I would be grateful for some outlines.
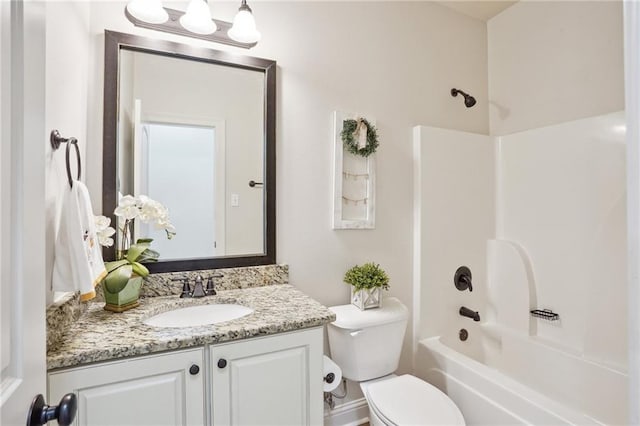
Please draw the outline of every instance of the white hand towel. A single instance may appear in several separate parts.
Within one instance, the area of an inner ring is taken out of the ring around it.
[[[55,245],[53,280],[53,289],[57,291],[80,291],[82,301],[89,300],[95,297],[95,286],[107,275],[95,229],[95,221],[88,191],[85,185],[79,181],[74,181],[73,187],[66,190],[64,195],[59,229]]]

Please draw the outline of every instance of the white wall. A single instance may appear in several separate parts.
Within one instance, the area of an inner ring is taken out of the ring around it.
[[[94,205],[100,205],[101,190],[102,88],[104,29],[169,39],[273,59],[278,62],[277,95],[277,261],[290,264],[291,283],[325,305],[347,304],[349,289],[342,281],[344,272],[358,262],[377,261],[387,270],[391,278],[391,293],[410,306],[412,302],[412,167],[412,127],[418,123],[488,134],[487,94],[486,29],[484,23],[464,16],[432,2],[255,2],[252,6],[263,40],[251,51],[206,43],[135,28],[123,16],[124,3],[91,2],[91,47],[89,93],[89,114],[88,181]],[[376,118],[381,141],[377,159],[377,196],[376,229],[368,231],[332,231],[331,226],[332,204],[331,180],[332,114],[334,110],[363,112]],[[472,93],[480,101],[474,108],[466,109],[459,98],[452,98],[449,92],[452,87],[460,87]],[[216,3],[213,12],[216,17],[230,21],[238,7],[236,3]],[[411,361],[409,329],[402,361],[402,370],[409,370]]]
[[[500,135],[617,111],[624,110],[623,50],[622,1],[520,1],[488,21],[489,101],[491,135]]]
[[[64,137],[74,137],[78,139],[82,163],[82,179],[95,172],[87,167],[86,146],[96,142],[87,138],[88,67],[89,43],[88,39],[90,6],[88,2],[46,2],[46,111],[45,123],[48,130],[58,129]],[[51,303],[54,294],[50,291],[54,257],[53,251],[59,218],[63,191],[69,189],[65,165],[65,144],[55,153],[47,142],[45,162],[45,210],[45,258],[47,287],[47,303]],[[76,179],[75,164],[75,149],[71,150],[70,159],[73,165],[72,171]],[[93,208],[98,211],[99,205]]]

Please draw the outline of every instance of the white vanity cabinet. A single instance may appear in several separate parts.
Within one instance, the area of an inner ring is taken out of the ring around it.
[[[48,378],[49,401],[58,401],[65,393],[74,392],[78,398],[78,410],[75,421],[76,425],[84,426],[151,425],[205,425],[205,389],[204,348],[193,349],[120,360],[49,373]]]
[[[231,425],[239,426],[250,425],[319,425],[323,423],[322,373],[323,335],[321,327],[308,330],[281,334],[260,338],[254,338],[234,343],[215,345],[210,348],[210,364],[212,416],[214,426]]]
[[[311,329],[271,335],[193,349],[130,358],[50,372],[48,376],[48,401],[59,401],[65,393],[74,392],[78,398],[78,411],[75,422],[77,426],[198,425],[286,426],[323,425],[322,359],[323,349],[323,327],[316,327]]]

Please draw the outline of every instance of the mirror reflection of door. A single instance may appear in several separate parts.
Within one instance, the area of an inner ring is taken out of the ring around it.
[[[224,155],[219,155],[222,150],[216,147],[225,139],[215,137],[221,133],[215,125],[207,126],[146,122],[141,124],[141,143],[139,153],[139,173],[135,174],[139,189],[136,193],[147,194],[151,199],[160,200],[168,208],[174,224],[179,231],[171,241],[167,240],[164,231],[155,229],[147,224],[141,224],[137,232],[139,236],[147,236],[154,239],[154,248],[161,253],[164,259],[194,258],[224,255],[224,186],[216,185],[216,176],[225,176],[217,170],[224,167]]]
[[[146,195],[167,206],[177,234],[172,240],[152,229],[144,228],[136,221],[136,237],[154,238],[153,248],[160,253],[160,261],[260,255],[265,253],[265,205],[266,195],[264,186],[249,187],[249,181],[265,182],[265,73],[252,70],[172,57],[164,55],[120,49],[118,96],[117,190],[122,194]]]

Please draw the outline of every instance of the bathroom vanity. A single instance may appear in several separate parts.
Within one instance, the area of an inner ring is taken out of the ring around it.
[[[276,62],[107,30],[105,36],[103,179],[103,214],[112,215],[120,193],[146,194],[165,203],[175,219],[187,217],[179,231],[183,239],[168,242],[145,229],[136,231],[155,239],[154,246],[167,259],[147,265],[152,273],[146,280],[140,306],[121,314],[106,312],[99,301],[82,307],[87,311],[68,325],[48,321],[48,402],[53,403],[71,391],[79,398],[75,425],[321,425],[323,421],[322,375],[323,325],[336,319],[332,312],[288,284],[288,267],[275,264],[275,180]],[[235,305],[253,310],[246,316],[214,324],[183,327],[158,327],[145,323],[150,317],[191,306],[205,304]],[[151,156],[156,124],[169,128],[213,131],[202,144],[207,151],[194,156],[211,163],[196,166],[183,144],[168,144],[177,151],[157,158],[170,158],[170,167]],[[180,299],[180,285],[172,281],[187,275],[192,282],[196,274],[221,277],[216,283],[217,296]],[[149,184],[142,163],[157,169],[163,184]],[[191,175],[194,170],[216,170],[216,175]],[[218,194],[222,198],[202,201],[203,194]],[[105,250],[106,260],[115,259],[114,248]],[[177,171],[178,176],[165,178],[169,169]],[[184,188],[189,188],[194,200],[187,200]],[[142,151],[150,155],[137,164]],[[228,202],[223,194],[228,193],[235,202]],[[204,210],[208,205],[217,206],[212,212]],[[198,212],[188,206],[199,205]]]
[[[95,303],[65,332],[62,341],[48,355],[48,401],[58,401],[65,393],[74,392],[78,398],[78,412],[75,423],[79,425],[151,424],[155,425],[306,424],[323,424],[322,383],[323,325],[336,318],[329,310],[289,285],[279,285],[219,291],[218,295],[199,299],[181,299],[176,296],[154,297],[143,299],[139,308],[122,314],[103,311],[101,304]],[[178,328],[155,327],[144,324],[145,319],[159,313],[183,307],[211,303],[233,303],[253,308],[253,313],[237,319],[212,325]]]

